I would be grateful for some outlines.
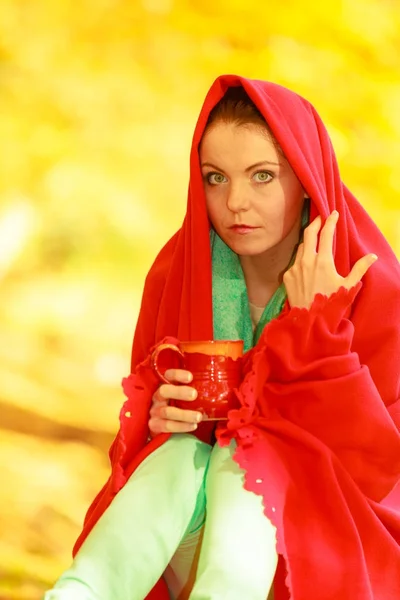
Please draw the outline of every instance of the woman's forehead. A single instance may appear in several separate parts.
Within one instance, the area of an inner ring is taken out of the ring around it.
[[[273,158],[282,160],[282,156],[279,153],[275,142],[270,136],[269,132],[254,124],[238,125],[231,123],[217,123],[207,131],[203,137],[200,147],[200,155],[201,159],[216,157],[220,159],[228,160],[232,158],[245,160],[248,158],[252,160],[256,157],[259,161]]]

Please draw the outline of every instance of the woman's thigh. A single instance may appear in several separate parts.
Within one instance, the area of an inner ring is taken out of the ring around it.
[[[207,509],[205,528],[196,581],[191,598],[202,597],[211,590],[216,598],[240,598],[242,593],[247,598],[266,598],[271,587],[277,566],[277,561],[275,528],[264,514],[262,497],[244,489],[244,473],[233,459],[233,454],[236,446],[233,441],[230,446],[222,448],[217,445],[213,448],[206,477],[206,487]]]
[[[204,478],[212,448],[187,434],[176,434],[144,460],[96,524],[76,556],[72,566],[61,576],[49,598],[58,598],[56,590],[60,592],[60,598],[105,598],[123,598],[127,600],[142,600],[163,573],[185,535],[193,531],[204,518],[200,511],[203,501],[198,503],[198,496],[204,493]],[[72,592],[68,597],[67,590]]]

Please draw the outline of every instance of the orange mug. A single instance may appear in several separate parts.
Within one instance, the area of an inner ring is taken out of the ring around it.
[[[182,408],[189,408],[203,413],[203,421],[210,421],[227,419],[228,411],[239,406],[234,390],[239,387],[241,380],[241,359],[243,355],[243,340],[226,340],[224,341],[195,341],[179,342],[178,346],[171,344],[161,344],[156,347],[152,355],[152,365],[160,380],[165,383],[172,383],[165,378],[160,362],[160,356],[167,351],[172,351],[179,359],[179,367],[192,373],[193,379],[190,385],[197,390],[198,396],[194,401],[188,402],[177,400],[171,400],[169,404]],[[168,368],[172,368],[169,363]]]

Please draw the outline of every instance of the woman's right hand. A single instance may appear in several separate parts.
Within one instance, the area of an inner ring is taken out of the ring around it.
[[[191,432],[195,430],[198,424],[202,419],[202,413],[196,411],[190,410],[190,402],[196,399],[197,395],[197,391],[188,385],[177,385],[172,382],[187,384],[191,382],[193,378],[192,374],[188,371],[180,369],[168,369],[164,375],[171,384],[161,384],[153,396],[153,403],[150,411],[149,428],[152,437],[160,433],[176,433]],[[188,409],[183,409],[168,405],[170,400],[188,401]]]

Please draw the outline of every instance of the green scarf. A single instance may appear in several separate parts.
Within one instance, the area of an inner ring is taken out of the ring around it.
[[[219,340],[240,339],[244,341],[244,351],[248,350],[256,344],[266,324],[280,314],[286,300],[286,292],[283,282],[278,288],[266,306],[254,333],[252,325],[247,290],[243,272],[238,255],[231,250],[222,240],[215,231],[211,229],[210,236],[212,259],[212,291],[214,339]],[[303,231],[309,221],[309,202],[305,201],[303,210],[300,242],[303,236]],[[297,249],[297,245],[288,267],[293,263]]]

